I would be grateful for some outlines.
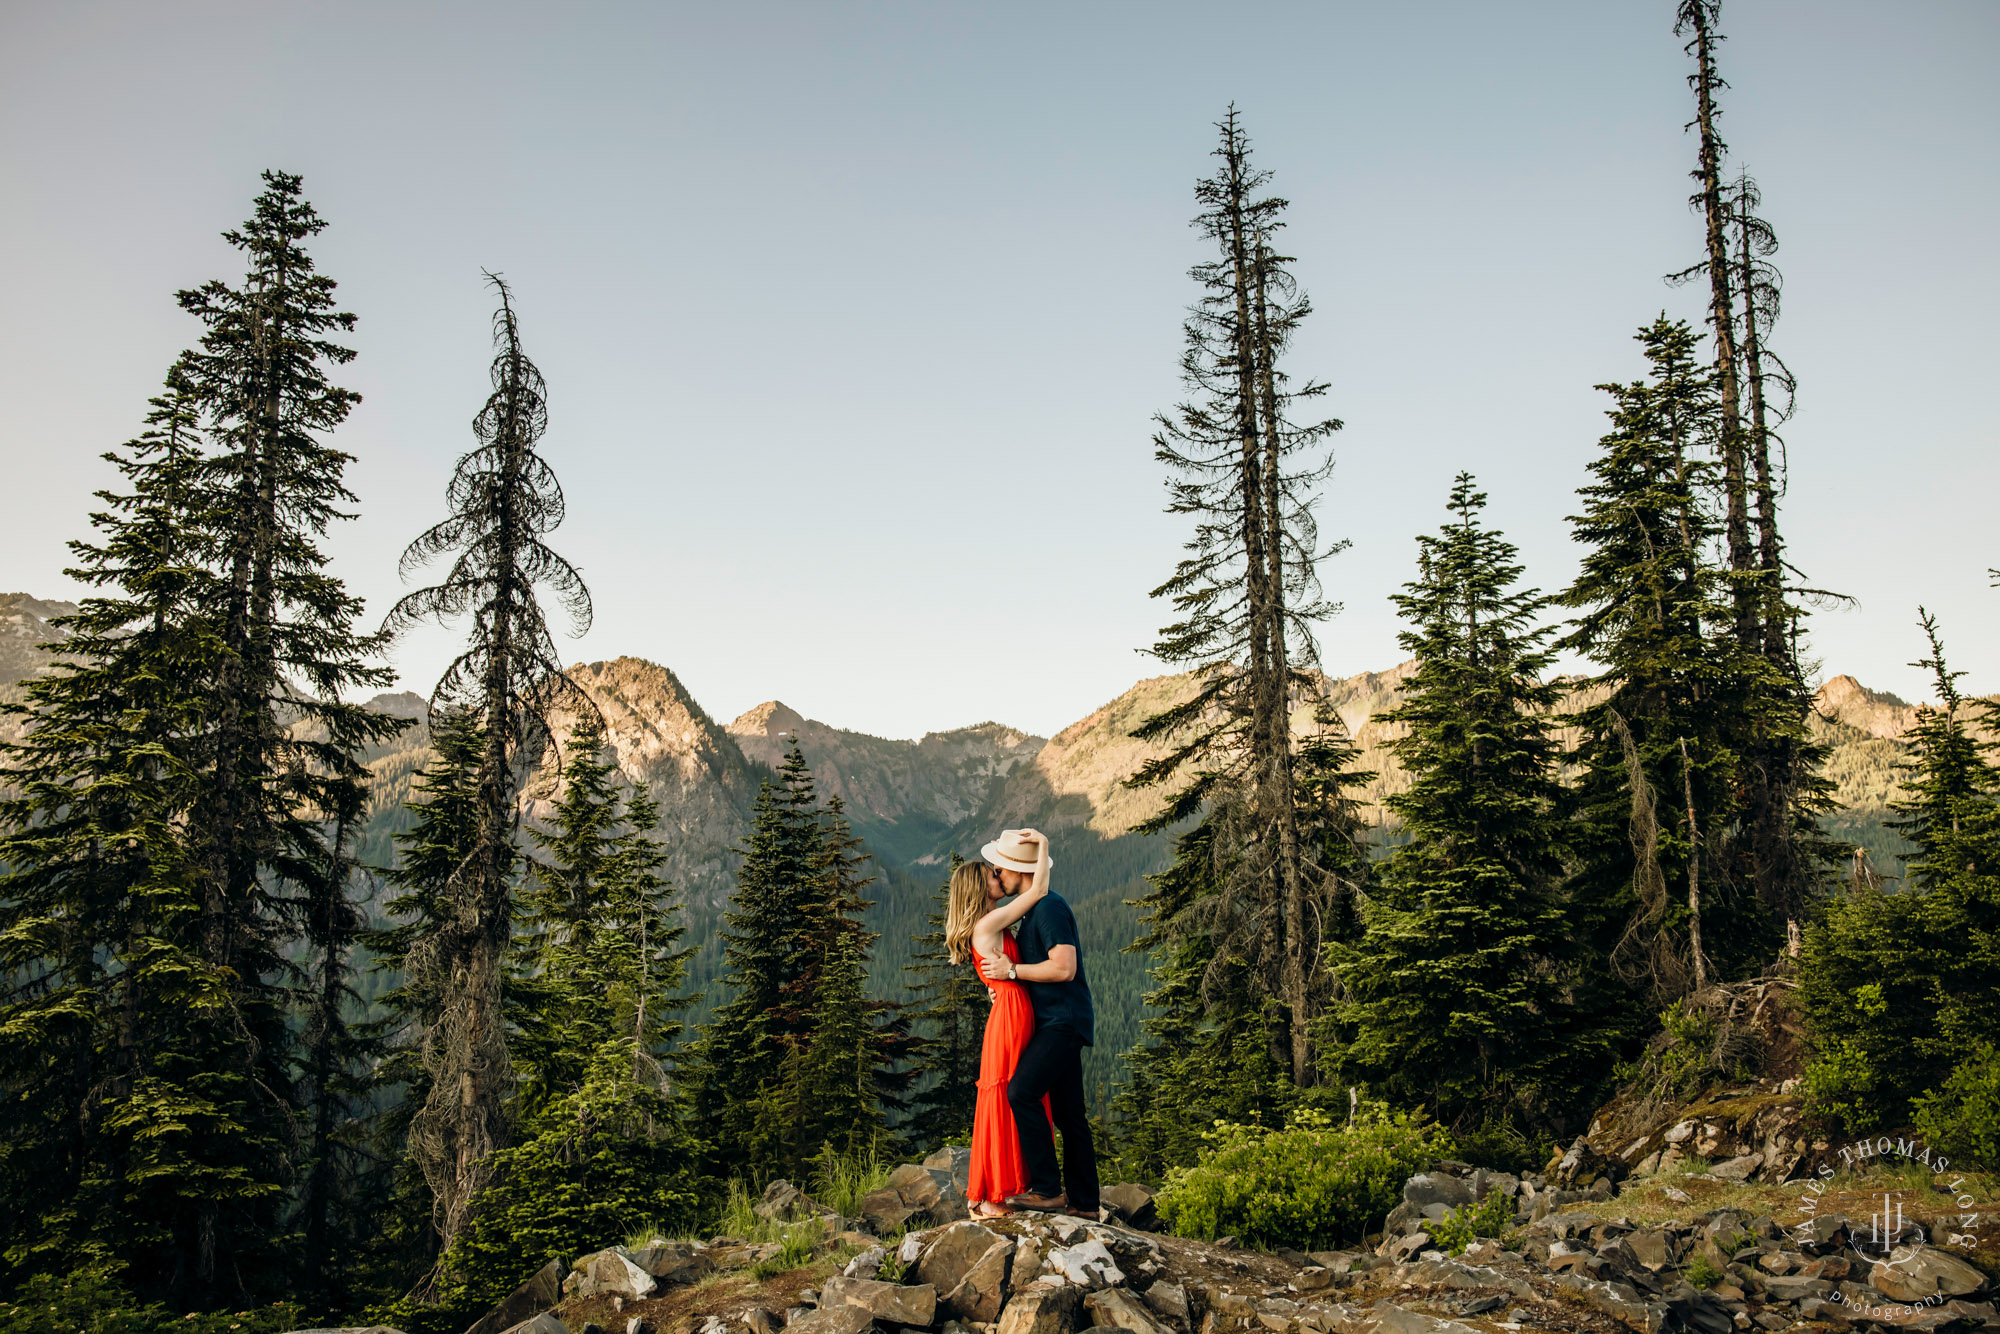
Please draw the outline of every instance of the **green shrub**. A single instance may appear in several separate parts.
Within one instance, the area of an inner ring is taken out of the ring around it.
[[[295,1329],[306,1323],[300,1307],[288,1302],[244,1311],[175,1314],[158,1304],[143,1304],[106,1271],[88,1268],[65,1276],[37,1275],[24,1281],[11,1300],[0,1300],[0,1334],[151,1334],[170,1329],[179,1334],[267,1334]]]
[[[1313,1249],[1360,1239],[1368,1224],[1394,1207],[1406,1178],[1454,1148],[1450,1135],[1419,1113],[1393,1113],[1376,1103],[1358,1109],[1351,1125],[1338,1125],[1325,1113],[1309,1107],[1297,1108],[1287,1129],[1276,1131],[1221,1122],[1204,1137],[1211,1146],[1194,1165],[1171,1171],[1156,1204],[1178,1235],[1208,1238],[1231,1234],[1249,1243]]]
[[[1458,1158],[1475,1165],[1515,1174],[1542,1169],[1555,1155],[1557,1143],[1550,1137],[1531,1137],[1509,1121],[1494,1119],[1472,1130],[1454,1132]]]
[[[1711,1288],[1724,1277],[1723,1272],[1716,1267],[1705,1252],[1698,1250],[1684,1268],[1683,1273],[1687,1281],[1694,1286],[1701,1289]]]
[[[782,1227],[777,1239],[781,1248],[778,1254],[753,1266],[752,1275],[761,1281],[806,1265],[812,1260],[820,1243],[824,1238],[824,1229],[818,1219],[808,1219]]]
[[[1942,1085],[1914,1100],[1912,1121],[1928,1143],[1938,1151],[1991,1168],[2000,1168],[2000,1047],[1982,1042],[1954,1068]]]
[[[1426,1225],[1439,1247],[1454,1256],[1459,1255],[1477,1238],[1497,1238],[1505,1235],[1514,1222],[1515,1206],[1513,1199],[1498,1189],[1493,1189],[1481,1200],[1471,1205],[1456,1208],[1444,1219]]]

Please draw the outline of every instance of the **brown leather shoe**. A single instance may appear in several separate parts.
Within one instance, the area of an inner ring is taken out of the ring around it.
[[[1029,1192],[1008,1197],[1004,1202],[1008,1208],[1045,1212],[1067,1212],[1067,1199],[1065,1193],[1059,1192],[1052,1196],[1043,1196]]]
[[[1101,1217],[1101,1210],[1094,1210],[1075,1208],[1067,1208],[1063,1211],[1070,1216],[1095,1221],[1103,1221]]]

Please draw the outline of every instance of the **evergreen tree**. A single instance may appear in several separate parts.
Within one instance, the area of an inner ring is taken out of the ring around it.
[[[1346,994],[1328,1013],[1329,1056],[1342,1075],[1404,1104],[1426,1104],[1457,1130],[1496,1122],[1561,1130],[1587,1109],[1573,1080],[1576,1069],[1609,1064],[1606,1037],[1576,1020],[1566,988],[1569,928],[1562,911],[1557,753],[1550,716],[1559,688],[1542,680],[1551,659],[1546,630],[1533,625],[1547,600],[1515,585],[1521,573],[1514,546],[1479,520],[1487,498],[1461,473],[1450,496],[1451,519],[1437,536],[1420,537],[1419,575],[1395,601],[1411,625],[1400,641],[1419,661],[1401,705],[1383,719],[1409,729],[1393,746],[1410,776],[1410,787],[1387,801],[1410,839],[1379,868],[1361,939],[1329,950]]]
[[[268,1193],[268,1181],[222,1174],[201,1150],[225,1138],[228,1070],[191,1083],[174,1057],[185,1016],[204,1007],[223,1008],[229,983],[200,953],[201,879],[184,823],[200,776],[184,740],[202,731],[218,649],[201,612],[211,584],[190,541],[198,496],[199,406],[182,364],[175,366],[138,439],[107,455],[131,489],[98,492],[106,507],[91,516],[99,540],[70,544],[79,564],[67,573],[97,591],[56,624],[66,635],[51,672],[26,681],[22,701],[4,706],[21,721],[20,738],[7,744],[0,828],[0,1092],[5,1098],[0,1144],[0,1190],[12,1205],[0,1222],[7,1272],[65,1271],[80,1260],[125,1266],[130,1283],[155,1294],[174,1281],[178,1191]],[[166,1112],[167,1123],[147,1125],[151,1112]]]
[[[294,175],[268,171],[251,219],[224,238],[245,254],[248,268],[240,288],[216,281],[179,294],[180,305],[205,325],[199,351],[186,358],[186,374],[208,418],[212,450],[201,461],[196,544],[215,565],[215,594],[203,613],[220,652],[200,735],[189,743],[201,770],[188,820],[204,868],[199,947],[204,965],[228,982],[223,996],[187,1015],[178,1044],[190,1078],[232,1089],[217,1105],[214,1125],[243,1140],[216,1153],[214,1173],[236,1184],[211,1192],[191,1178],[175,1204],[176,1294],[193,1306],[237,1296],[242,1276],[268,1263],[295,1117],[287,944],[329,880],[327,867],[342,856],[328,845],[341,812],[359,810],[366,773],[357,753],[402,729],[403,721],[346,701],[347,693],[389,685],[393,673],[372,662],[381,640],[355,632],[362,605],[326,567],[318,544],[353,496],[341,478],[351,458],[322,439],[344,421],[359,397],[328,378],[355,354],[331,338],[354,327],[354,316],[335,310],[333,280],[319,273],[303,244],[325,228]]]
[[[1571,919],[1630,984],[1643,988],[1656,1009],[1718,976],[1736,977],[1769,957],[1776,938],[1725,843],[1743,815],[1744,754],[1753,742],[1750,720],[1758,686],[1776,687],[1754,651],[1742,649],[1730,632],[1729,574],[1710,557],[1718,527],[1708,500],[1714,466],[1704,455],[1715,420],[1715,377],[1697,362],[1698,335],[1663,315],[1638,333],[1652,373],[1646,381],[1602,386],[1616,404],[1572,529],[1587,549],[1577,579],[1560,600],[1579,615],[1559,646],[1583,653],[1606,668],[1584,688],[1590,703],[1572,718],[1578,731]]]
[[[674,1016],[689,1000],[679,994],[690,951],[678,948],[685,931],[661,873],[667,850],[651,836],[658,823],[658,804],[643,786],[621,795],[616,763],[608,757],[602,718],[586,714],[571,734],[563,788],[546,828],[528,831],[541,856],[530,863],[535,889],[526,896],[516,947],[523,973],[516,1026],[520,1114],[528,1118],[581,1088],[598,1051],[622,1041],[630,1051],[630,1078],[655,1089],[667,1088],[666,1049],[680,1028]]]
[[[504,965],[515,912],[511,893],[517,859],[515,799],[525,770],[541,759],[549,739],[547,716],[559,701],[584,714],[596,707],[563,673],[535,588],[545,584],[555,591],[580,635],[590,623],[589,593],[575,569],[542,540],[565,514],[560,486],[535,446],[547,428],[546,383],[523,351],[508,287],[489,274],[501,302],[494,319],[493,392],[472,423],[478,445],[459,459],[448,493],[453,515],[415,539],[402,557],[405,574],[445,553],[457,553],[444,582],[410,593],[392,609],[384,629],[393,633],[423,621],[471,614],[471,642],[440,679],[433,703],[477,711],[485,743],[478,776],[478,820],[473,847],[450,875],[434,932],[412,942],[405,966],[429,979],[442,1003],[421,1047],[430,1080],[426,1101],[410,1121],[407,1144],[435,1199],[437,1228],[447,1246],[463,1226],[472,1201],[489,1178],[488,1156],[507,1141],[506,1101],[512,1076],[502,1004]]]
[[[773,782],[761,784],[729,908],[723,914],[724,999],[700,1031],[690,1059],[696,1123],[703,1127],[714,1173],[763,1181],[784,1172],[787,1158],[781,1102],[783,1061],[803,1032],[803,1021],[790,1006],[806,964],[802,940],[817,888],[813,871],[820,845],[815,788],[801,751],[795,742]]]
[[[1931,671],[1939,704],[1924,707],[1907,738],[1909,761],[1898,801],[1896,827],[1917,846],[1907,863],[1914,883],[1910,893],[1885,894],[1865,883],[1828,902],[1821,917],[1805,929],[1798,996],[1814,1053],[1804,1078],[1811,1109],[1854,1134],[1908,1124],[1914,1103],[1921,1123],[1935,1125],[1956,1099],[1974,1102],[1983,1081],[1989,1102],[1948,1120],[1985,1120],[1979,1138],[1991,1145],[1992,1015],[2000,1010],[2000,772],[1992,743],[1975,736],[1930,614],[1919,611],[1930,654],[1916,664]],[[1989,730],[2000,720],[1990,703],[1982,707]]]
[[[1195,398],[1158,419],[1155,455],[1170,468],[1170,512],[1194,515],[1196,528],[1172,577],[1152,594],[1171,599],[1179,619],[1163,629],[1152,653],[1166,662],[1194,669],[1200,686],[1191,698],[1145,721],[1132,735],[1168,747],[1129,780],[1133,786],[1177,785],[1142,833],[1171,829],[1232,789],[1230,823],[1216,830],[1234,840],[1236,850],[1216,862],[1230,874],[1189,908],[1218,897],[1261,905],[1236,919],[1257,923],[1251,936],[1240,939],[1186,921],[1169,928],[1176,937],[1208,934],[1218,957],[1243,957],[1282,1000],[1269,1035],[1274,1057],[1301,1087],[1313,1081],[1310,1032],[1327,884],[1305,869],[1294,801],[1291,715],[1294,693],[1314,690],[1312,623],[1336,610],[1320,597],[1316,565],[1323,556],[1308,491],[1331,467],[1324,448],[1338,420],[1294,421],[1327,391],[1323,382],[1293,383],[1279,365],[1280,357],[1311,308],[1273,244],[1286,202],[1262,192],[1270,175],[1252,168],[1248,143],[1233,108],[1221,124],[1217,173],[1197,184],[1197,227],[1217,248],[1217,258],[1191,271],[1205,292],[1188,319],[1181,375]]]
[[[873,880],[861,872],[867,856],[852,833],[840,798],[835,796],[818,815],[819,842],[809,866],[814,893],[797,942],[804,967],[780,1000],[792,1034],[786,1051],[784,1106],[791,1137],[790,1155],[793,1171],[833,1155],[850,1159],[882,1148],[887,1141],[885,1113],[904,1110],[903,1093],[913,1076],[899,1065],[911,1055],[913,1043],[899,1003],[866,998],[869,953],[877,938],[860,920],[871,904],[861,893]]]
[[[988,990],[969,963],[953,964],[946,953],[945,935],[950,877],[962,860],[954,853],[927,920],[929,930],[915,939],[912,954],[904,969],[912,1021],[918,1039],[914,1045],[912,1113],[905,1131],[914,1148],[929,1149],[951,1142],[968,1142],[973,1128],[985,1027],[990,1009]]]

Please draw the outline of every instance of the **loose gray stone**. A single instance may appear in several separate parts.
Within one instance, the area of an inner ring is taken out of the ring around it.
[[[1868,1275],[1870,1286],[1899,1302],[1918,1302],[1937,1296],[1956,1298],[1978,1293],[1985,1285],[1985,1276],[1972,1266],[1950,1254],[1928,1247],[1922,1247],[1908,1260],[1892,1264],[1875,1264]]]

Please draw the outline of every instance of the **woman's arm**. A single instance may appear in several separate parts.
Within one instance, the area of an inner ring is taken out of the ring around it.
[[[1037,865],[1028,886],[982,916],[974,925],[974,944],[977,949],[983,942],[989,948],[979,948],[979,954],[1000,967],[1000,972],[988,976],[1005,977],[1007,963],[992,946],[997,945],[1000,933],[1022,917],[1048,892],[1050,877],[1048,842],[1045,836],[1031,829],[1018,831],[1024,840],[1032,840],[1038,843]]]

